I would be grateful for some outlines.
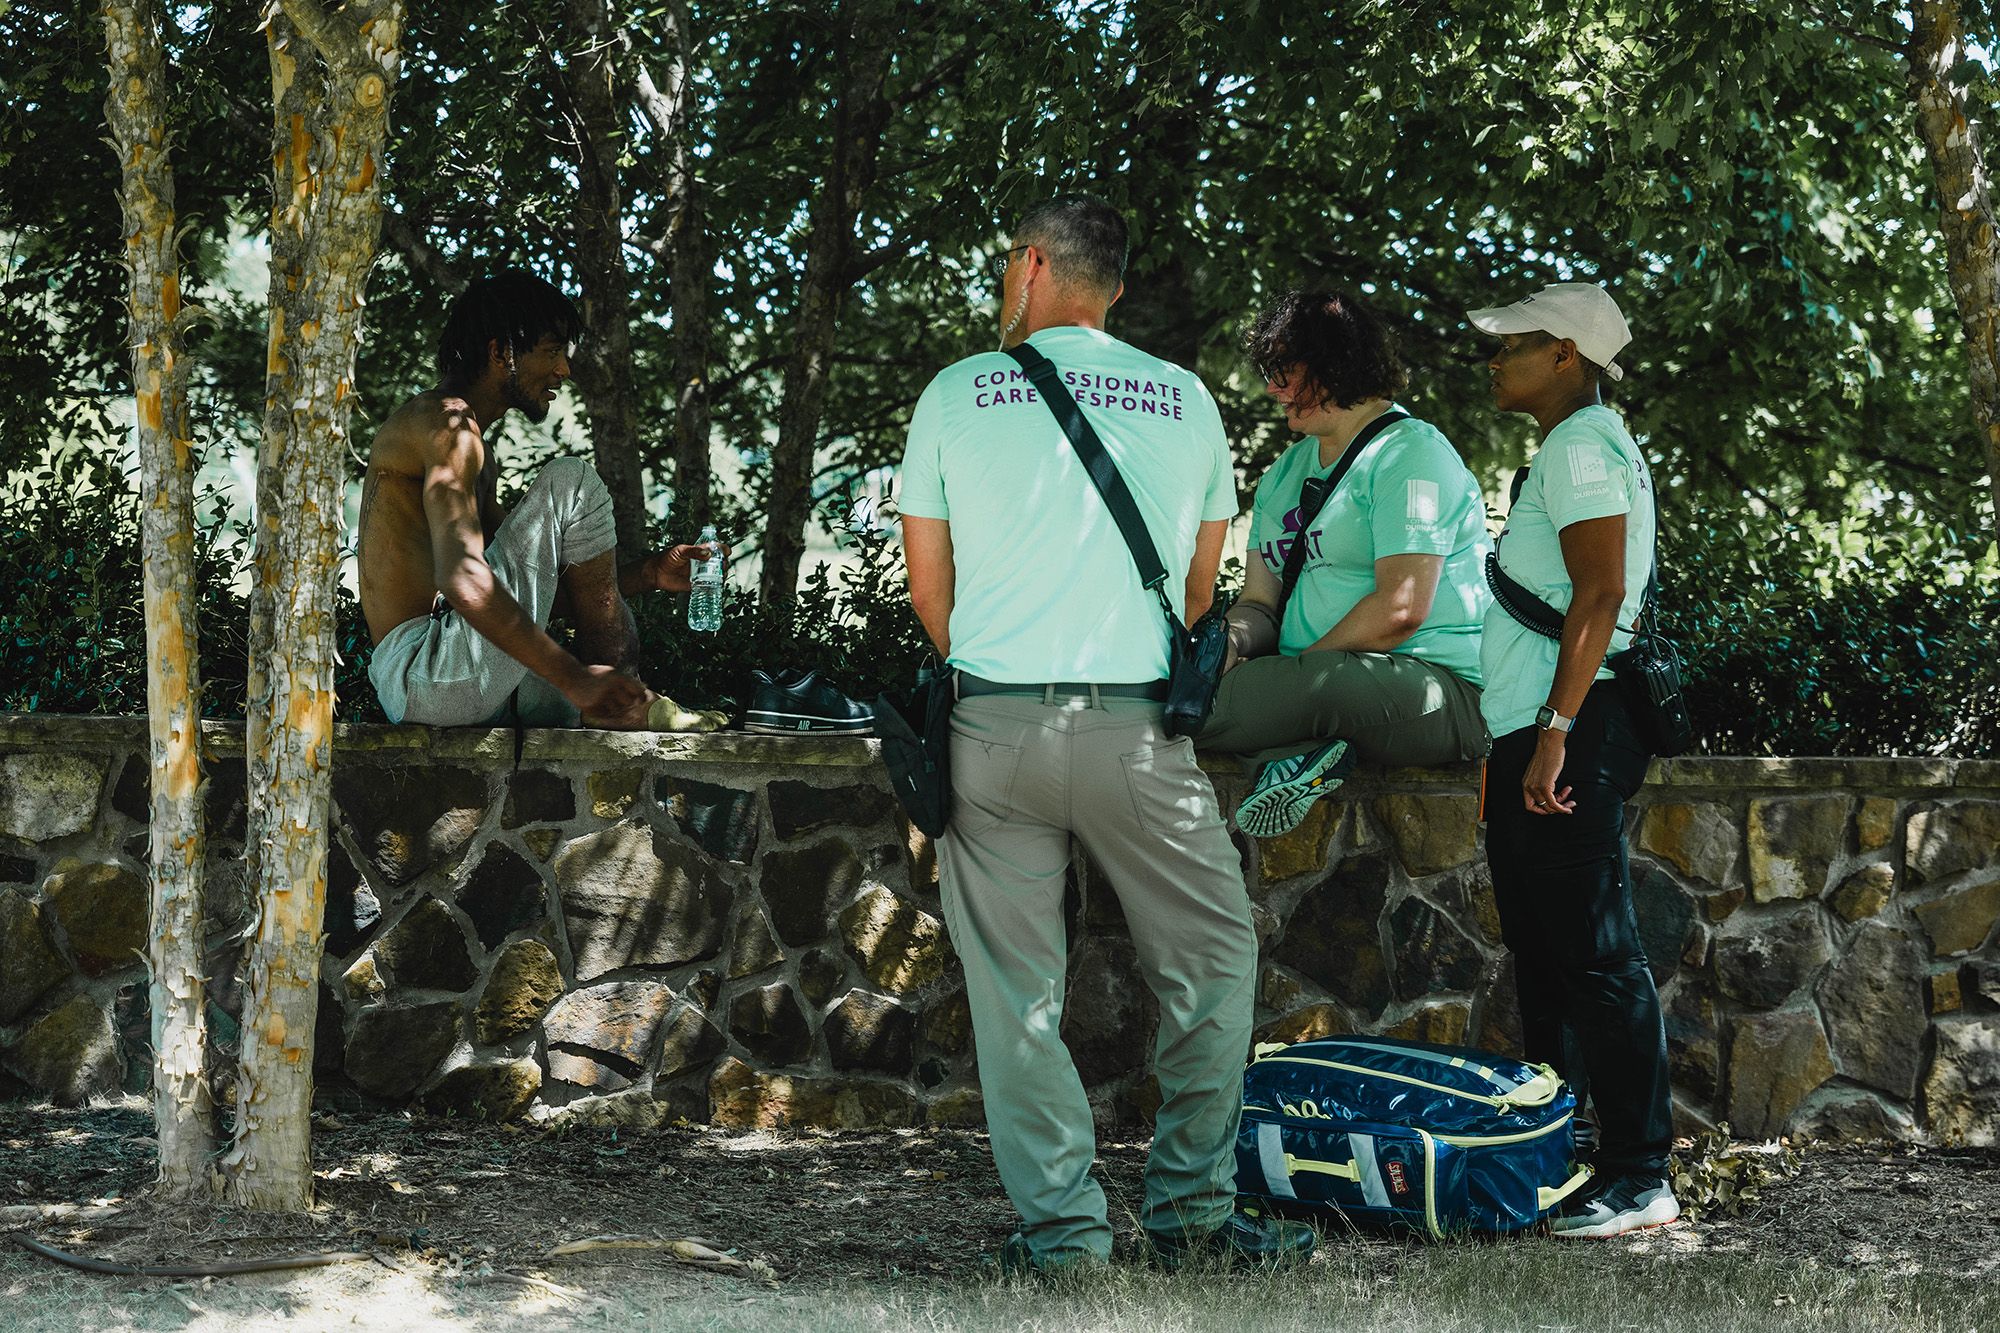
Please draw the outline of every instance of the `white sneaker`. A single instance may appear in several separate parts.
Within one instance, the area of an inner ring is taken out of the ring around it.
[[[1564,1239],[1596,1239],[1613,1237],[1633,1231],[1666,1225],[1680,1218],[1681,1209],[1667,1182],[1657,1177],[1619,1176],[1585,1198],[1568,1200],[1551,1218],[1552,1233]]]

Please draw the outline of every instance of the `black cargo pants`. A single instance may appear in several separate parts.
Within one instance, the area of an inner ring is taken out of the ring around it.
[[[1526,1058],[1554,1066],[1577,1090],[1580,1106],[1586,1094],[1593,1099],[1602,1137],[1596,1164],[1602,1179],[1625,1173],[1664,1175],[1672,1137],[1669,1073],[1661,1005],[1637,930],[1624,837],[1625,804],[1643,783],[1650,756],[1636,735],[1615,681],[1600,681],[1590,689],[1568,741],[1557,791],[1569,785],[1576,809],[1568,815],[1532,813],[1524,808],[1520,785],[1537,743],[1533,725],[1496,738],[1486,770],[1486,846],[1505,943],[1514,956]]]

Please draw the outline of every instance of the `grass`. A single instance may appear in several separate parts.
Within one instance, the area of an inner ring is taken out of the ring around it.
[[[570,1327],[721,1333],[779,1328],[813,1331],[1057,1330],[1383,1330],[1387,1333],[1470,1333],[1487,1330],[1671,1330],[1675,1333],[1720,1333],[1724,1330],[1865,1330],[1869,1333],[1963,1333],[2000,1328],[2000,1282],[1777,1263],[1749,1254],[1702,1253],[1684,1229],[1627,1242],[1575,1244],[1542,1240],[1405,1249],[1335,1242],[1308,1268],[1275,1274],[1188,1270],[1172,1275],[1124,1265],[1062,1281],[900,1280],[771,1286],[701,1276],[624,1257],[545,1270],[545,1277],[588,1296],[572,1300],[534,1288],[493,1285],[406,1262],[399,1273],[372,1265],[199,1284],[97,1278],[48,1267],[17,1252],[0,1257],[0,1326],[8,1333],[66,1333],[166,1329],[210,1333],[316,1329],[505,1331]]]

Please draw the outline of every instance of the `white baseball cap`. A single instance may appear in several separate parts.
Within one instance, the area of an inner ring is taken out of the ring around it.
[[[1572,339],[1583,356],[1602,367],[1611,380],[1622,380],[1624,371],[1612,360],[1631,341],[1631,329],[1611,296],[1595,283],[1553,283],[1511,305],[1468,311],[1468,319],[1476,329],[1497,335],[1542,331],[1560,339]]]

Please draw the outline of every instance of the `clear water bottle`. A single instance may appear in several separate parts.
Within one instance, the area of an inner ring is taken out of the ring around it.
[[[688,607],[688,626],[696,632],[715,632],[721,627],[722,619],[725,559],[716,530],[712,525],[703,528],[699,540],[701,544],[710,545],[716,548],[710,558],[694,563],[691,574],[691,589]]]

